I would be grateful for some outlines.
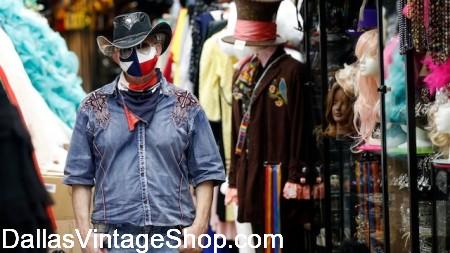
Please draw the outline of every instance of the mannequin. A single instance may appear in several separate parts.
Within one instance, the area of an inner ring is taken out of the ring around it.
[[[236,0],[238,18],[234,35],[223,37],[223,41],[234,45],[235,48],[250,48],[252,55],[240,61],[233,82],[233,123],[232,132],[234,148],[228,179],[229,183],[226,199],[238,202],[238,222],[250,222],[254,234],[279,233],[283,236],[283,253],[298,252],[304,248],[303,236],[304,230],[309,228],[312,215],[312,204],[307,186],[311,185],[310,175],[315,153],[311,148],[313,143],[311,106],[309,89],[304,83],[303,65],[285,53],[283,46],[286,40],[277,35],[277,27],[274,19],[280,0],[264,1],[250,1]],[[298,185],[302,185],[302,199],[297,194]],[[263,251],[258,248],[256,252]],[[274,198],[268,198],[269,194]]]
[[[430,57],[427,57],[424,62],[429,71],[428,75],[425,77],[424,81],[431,93],[432,94],[436,93],[435,99],[435,103],[429,111],[428,117],[429,119],[429,136],[434,146],[438,148],[444,159],[439,159],[435,162],[439,163],[450,164],[449,158],[450,140],[450,133],[448,124],[449,118],[449,97],[450,93],[449,89],[450,85],[450,57],[444,64],[435,64]]]
[[[336,82],[332,87],[328,94],[326,109],[326,116],[328,123],[327,128],[324,133],[325,136],[335,138],[348,136],[353,134],[355,130],[353,126],[353,111],[352,109],[355,98],[351,90],[345,91],[343,87]]]
[[[353,112],[352,108],[355,99],[353,95],[350,91],[345,92],[344,88],[337,83],[335,83],[332,87],[328,94],[326,115],[328,123],[328,126],[323,135],[330,139],[330,146],[329,155],[331,163],[330,164],[330,168],[334,173],[336,169],[340,170],[344,169],[335,167],[341,165],[345,166],[347,161],[351,159],[351,155],[344,152],[349,149],[352,142],[352,136],[355,132],[353,125]],[[340,180],[339,175],[333,173],[330,177],[330,183],[332,190],[339,190]]]
[[[327,102],[325,106],[326,110],[327,127],[320,136],[324,139],[327,139],[329,144],[326,152],[329,162],[322,170],[328,170],[329,178],[324,179],[329,181],[331,192],[340,192],[341,188],[345,192],[349,192],[350,179],[344,175],[351,173],[354,163],[351,148],[354,140],[354,136],[356,132],[353,123],[353,110],[355,99],[354,93],[355,73],[358,70],[356,65],[344,65],[344,68],[337,71],[335,75],[336,81],[328,92]],[[336,208],[350,206],[344,199],[338,200],[331,195],[330,203],[341,203]],[[324,228],[322,228],[320,234],[316,236],[316,242],[324,247]],[[313,193],[316,193],[316,188],[320,188],[320,184],[313,185]],[[337,239],[337,234],[332,231],[332,237]]]
[[[358,96],[355,102],[354,109],[355,116],[354,121],[355,127],[361,140],[366,144],[360,147],[361,150],[379,149],[381,141],[375,133],[377,125],[380,121],[380,113],[379,109],[380,101],[380,96],[378,92],[380,71],[378,61],[378,30],[371,30],[362,34],[356,45],[355,54],[359,61],[359,70],[357,73],[357,84]]]

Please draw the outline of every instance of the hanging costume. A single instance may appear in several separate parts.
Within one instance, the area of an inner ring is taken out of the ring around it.
[[[233,156],[229,176],[230,187],[238,189],[238,222],[251,222],[254,232],[262,234],[267,223],[265,215],[270,212],[264,204],[266,198],[264,194],[267,184],[264,169],[269,164],[281,171],[280,181],[272,180],[280,185],[281,191],[287,181],[298,183],[300,178],[301,170],[304,166],[310,166],[313,160],[314,153],[313,149],[312,118],[311,103],[307,100],[311,97],[302,75],[304,66],[286,54],[280,45],[269,60],[264,69],[257,58],[253,57],[242,66],[235,76],[233,84],[233,109],[232,130],[233,142],[236,146]],[[280,223],[285,245],[284,252],[293,252],[300,245],[296,245],[301,237],[298,233],[303,229],[303,224],[310,221],[311,213],[311,203],[306,200],[287,200],[280,196],[279,209]],[[273,176],[278,177],[275,170]]]

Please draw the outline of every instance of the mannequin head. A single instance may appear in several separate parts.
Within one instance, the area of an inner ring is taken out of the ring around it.
[[[332,137],[347,135],[354,133],[353,122],[353,106],[354,98],[352,94],[346,93],[343,87],[336,83],[334,83],[331,89],[328,93],[326,109],[326,118],[328,122],[328,126],[324,133],[325,136]]]
[[[380,71],[378,58],[367,54],[364,54],[360,60],[359,67],[361,76],[368,77],[379,75]]]
[[[436,97],[436,101],[430,110],[429,115],[429,136],[434,146],[436,146],[442,154],[447,158],[449,154],[450,142],[450,102],[448,98],[448,93],[440,91],[438,91]]]
[[[446,104],[439,106],[437,110],[435,119],[436,129],[438,132],[446,134],[450,134],[450,102],[447,102]]]
[[[429,73],[424,79],[424,81],[431,93],[436,93],[434,105],[430,108],[428,116],[429,128],[429,137],[434,146],[438,148],[443,155],[448,159],[450,140],[450,130],[448,127],[448,121],[450,120],[449,111],[449,97],[450,93],[449,89],[450,81],[450,57],[444,64],[435,64],[430,57],[429,57],[424,60],[424,64],[427,66]]]
[[[371,30],[362,34],[356,45],[355,54],[359,62],[359,66],[356,77],[356,87],[358,91],[358,96],[355,102],[354,109],[354,125],[361,138],[367,142],[370,138],[373,131],[380,117],[379,112],[379,102],[380,96],[378,92],[379,76],[379,67],[374,65],[378,65],[378,30]]]

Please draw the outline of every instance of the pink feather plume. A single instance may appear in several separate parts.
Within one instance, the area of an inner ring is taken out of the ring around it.
[[[433,94],[439,89],[449,84],[450,84],[450,58],[444,63],[440,65],[436,64],[432,61],[431,57],[427,57],[423,62],[427,67],[429,71],[429,74],[425,77],[424,81],[428,88],[431,93]]]

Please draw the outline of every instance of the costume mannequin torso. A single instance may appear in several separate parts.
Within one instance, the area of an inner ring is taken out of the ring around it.
[[[236,74],[233,83],[233,145],[238,144],[238,139],[241,123],[247,107],[242,105],[248,101],[248,94],[254,93],[250,113],[251,119],[248,124],[245,141],[240,154],[233,154],[229,176],[230,188],[237,189],[239,210],[238,211],[238,222],[249,222],[262,225],[264,221],[264,204],[264,164],[281,164],[281,187],[283,188],[288,179],[294,179],[290,182],[299,182],[301,171],[306,161],[314,156],[309,148],[314,141],[312,135],[312,125],[307,123],[312,123],[310,112],[310,103],[306,102],[308,92],[303,83],[303,65],[286,54],[281,46],[271,46],[251,49],[258,58],[252,59],[245,63]],[[281,217],[284,217],[286,211],[298,213],[295,223],[305,224],[309,220],[309,211],[304,208],[287,208],[287,205],[294,205],[296,201],[286,202],[282,196],[281,201]],[[254,66],[254,60],[257,60],[260,64],[257,71],[253,71],[250,67]],[[255,80],[249,77],[255,72],[259,72]],[[253,92],[246,92],[251,87],[255,87]],[[290,112],[295,116],[288,116]],[[245,81],[250,80],[251,85]],[[250,68],[250,72],[245,72]]]

